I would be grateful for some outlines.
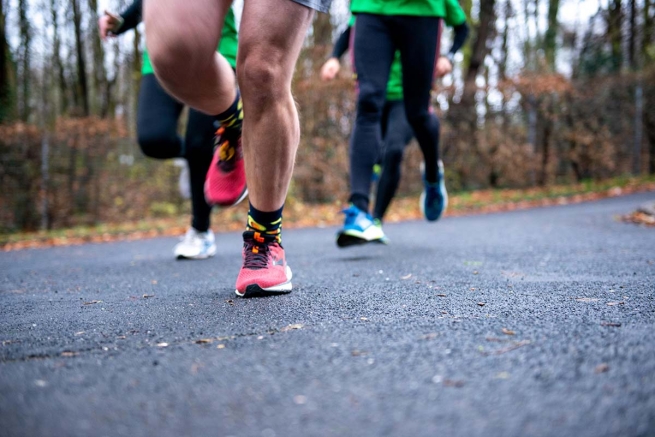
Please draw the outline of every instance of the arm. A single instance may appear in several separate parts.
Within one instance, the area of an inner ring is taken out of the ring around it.
[[[340,59],[348,49],[350,38],[351,28],[350,24],[336,41],[330,58],[325,62],[321,68],[320,76],[323,81],[326,81],[334,79],[340,70]]]
[[[340,59],[343,55],[348,49],[350,40],[351,26],[348,26],[335,42],[331,57],[338,59]]]
[[[123,20],[122,25],[113,33],[117,35],[121,34],[136,27],[142,20],[142,0],[135,0],[124,12],[120,14],[120,15]]]
[[[142,0],[135,0],[122,14],[118,15],[105,11],[104,15],[98,19],[98,26],[101,39],[104,40],[109,36],[114,36],[125,32],[136,27],[142,19]]]
[[[452,46],[447,55],[446,55],[452,63],[454,55],[459,51],[465,42],[467,38],[469,33],[469,29],[467,23],[463,21],[463,23],[454,27],[454,38]]]

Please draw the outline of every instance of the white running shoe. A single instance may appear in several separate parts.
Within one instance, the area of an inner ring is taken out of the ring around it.
[[[193,228],[190,228],[181,240],[183,240],[174,247],[174,254],[177,259],[205,259],[214,256],[217,250],[215,242],[215,238],[213,233],[210,229],[206,232],[199,232]]]

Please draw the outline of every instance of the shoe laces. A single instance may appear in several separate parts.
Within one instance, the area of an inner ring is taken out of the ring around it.
[[[238,153],[237,148],[240,142],[238,132],[233,129],[227,130],[222,126],[215,132],[215,145],[218,149],[219,157],[218,166],[225,172],[231,171],[234,167]]]
[[[259,232],[247,231],[243,233],[244,245],[244,267],[248,269],[255,270],[262,269],[267,267],[271,250],[270,244],[275,243],[275,237],[263,235]]]

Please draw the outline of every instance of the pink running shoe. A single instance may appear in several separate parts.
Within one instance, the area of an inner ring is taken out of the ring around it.
[[[286,263],[284,250],[274,236],[268,235],[255,231],[245,231],[243,235],[243,265],[239,273],[236,284],[236,295],[242,297],[249,297],[288,293],[292,291],[292,273],[290,268]]]
[[[248,194],[241,143],[241,131],[229,132],[221,127],[216,131],[215,143],[216,147],[212,161],[206,176],[204,190],[206,200],[209,205],[215,205],[223,207],[233,206],[245,199]]]

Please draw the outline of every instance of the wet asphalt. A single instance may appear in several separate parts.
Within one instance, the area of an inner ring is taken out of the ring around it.
[[[335,228],[284,230],[284,243],[294,275],[294,290],[290,295],[244,300],[234,296],[234,283],[241,261],[239,233],[217,234],[218,255],[206,261],[176,261],[171,256],[176,239],[169,238],[0,253],[0,436],[460,436],[655,436],[655,230],[620,222],[616,218],[655,198],[654,192],[582,204],[446,219],[434,224],[420,221],[384,225],[392,244],[339,249],[334,245]]]

